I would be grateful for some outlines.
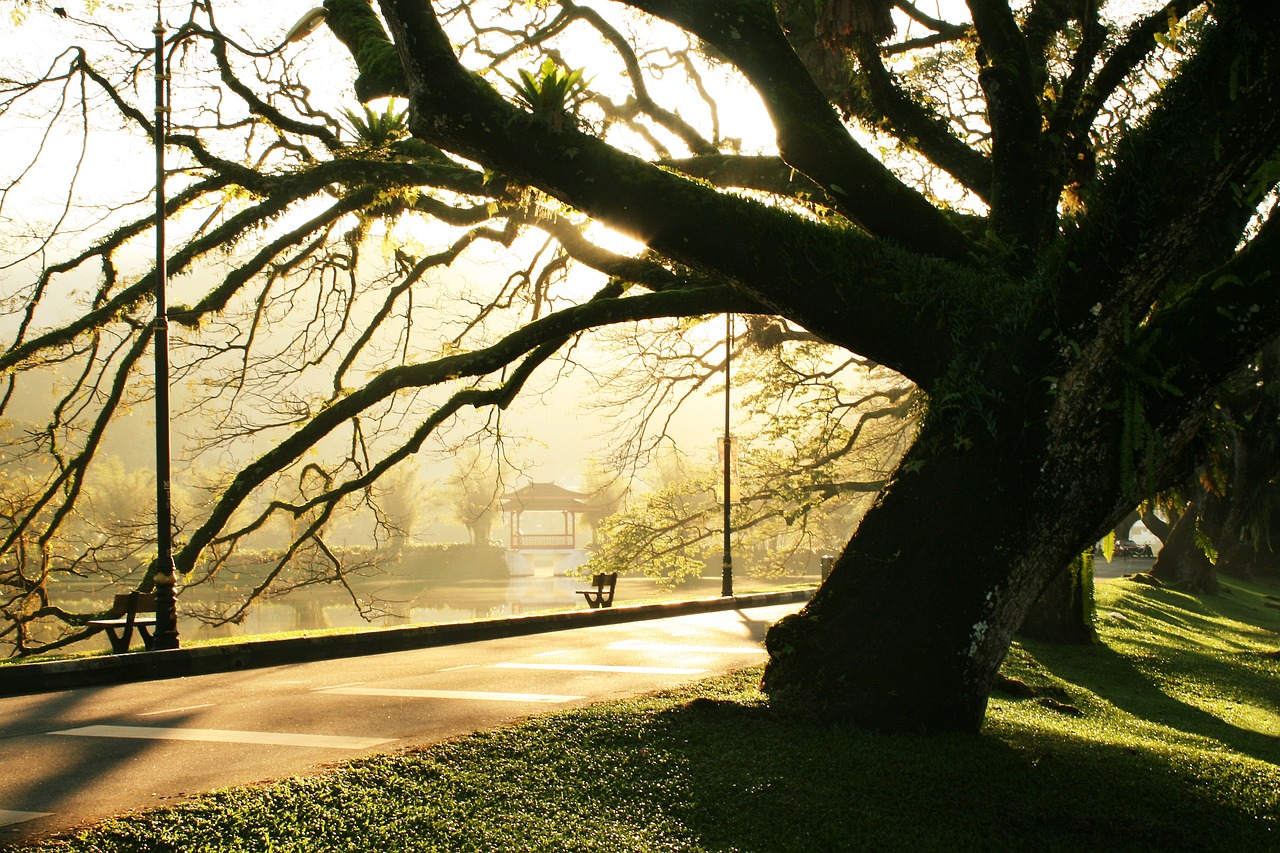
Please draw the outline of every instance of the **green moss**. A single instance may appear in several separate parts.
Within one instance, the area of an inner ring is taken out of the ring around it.
[[[390,95],[407,96],[407,89],[403,69],[396,48],[389,38],[380,20],[373,11],[369,0],[325,0],[323,5],[327,12],[326,23],[331,31],[347,46],[359,70],[354,86],[358,98],[363,102]]]

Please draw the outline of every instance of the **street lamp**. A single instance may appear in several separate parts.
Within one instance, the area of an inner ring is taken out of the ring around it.
[[[167,316],[167,282],[165,188],[165,166],[166,128],[169,116],[167,93],[169,77],[165,61],[164,28],[160,0],[156,1],[155,45],[155,115],[153,131],[153,145],[155,153],[155,282],[154,293],[156,312],[154,325],[157,513],[157,557],[151,574],[156,596],[156,627],[152,648],[156,650],[176,649],[180,646],[176,608],[176,567],[173,555],[173,533],[171,478],[169,330]],[[306,37],[324,22],[325,9],[317,8],[308,12],[292,27],[276,50]]]
[[[725,407],[723,461],[723,529],[722,596],[730,598],[733,594],[733,575],[731,545],[731,460],[732,440],[730,429],[731,401],[731,374],[730,370],[732,349],[733,323],[733,314],[726,314],[725,367]]]
[[[285,36],[281,48],[286,44],[301,41],[315,31],[325,20],[328,12],[322,7],[316,7],[304,14]]]
[[[155,36],[155,116],[153,134],[156,176],[155,245],[155,293],[156,313],[154,327],[157,509],[157,558],[152,575],[156,597],[156,631],[152,647],[157,650],[175,649],[179,647],[175,592],[176,570],[172,550],[172,518],[170,452],[170,407],[167,296],[167,271],[165,225],[165,153],[168,112],[166,93],[167,76],[164,55],[164,28],[159,0],[156,1],[157,18],[153,32]]]

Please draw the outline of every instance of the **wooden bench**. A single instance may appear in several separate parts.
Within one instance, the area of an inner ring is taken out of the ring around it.
[[[612,605],[617,578],[617,573],[593,575],[591,583],[594,588],[576,590],[577,594],[582,594],[591,608],[606,608]]]
[[[105,630],[110,640],[113,654],[128,653],[135,628],[143,640],[144,647],[148,650],[152,648],[154,637],[152,631],[156,624],[156,616],[142,616],[138,614],[147,613],[154,614],[156,610],[156,598],[154,594],[135,592],[116,594],[113,606],[105,618],[88,621],[88,626]]]

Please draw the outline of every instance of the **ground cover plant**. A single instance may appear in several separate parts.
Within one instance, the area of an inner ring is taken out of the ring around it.
[[[369,850],[535,851],[1122,850],[1264,850],[1280,843],[1280,711],[1275,700],[1280,667],[1280,587],[1232,583],[1223,595],[1202,599],[1124,579],[1099,586],[1099,644],[1090,648],[1021,643],[1010,657],[981,734],[874,734],[775,713],[757,689],[759,667],[656,695],[557,713],[420,750],[361,759],[316,776],[216,792],[177,807],[126,817],[28,850],[61,851]]]

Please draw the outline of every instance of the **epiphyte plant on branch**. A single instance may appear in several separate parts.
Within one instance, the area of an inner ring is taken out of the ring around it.
[[[915,437],[808,607],[771,630],[764,688],[779,707],[800,706],[819,718],[914,730],[979,729],[996,671],[1031,604],[1084,550],[1144,498],[1172,482],[1220,387],[1280,332],[1280,294],[1270,281],[1280,247],[1274,211],[1280,112],[1280,5],[1239,0],[971,0],[932,11],[906,0],[869,4],[843,0],[619,0],[613,3],[328,0],[325,26],[297,53],[249,55],[234,5],[195,4],[172,43],[184,46],[187,80],[213,108],[175,111],[174,146],[183,155],[170,212],[185,235],[170,259],[186,291],[169,313],[185,329],[179,365],[193,392],[186,411],[222,412],[187,450],[211,464],[206,502],[185,517],[178,567],[201,578],[282,516],[305,520],[294,540],[323,543],[334,513],[366,507],[377,479],[411,456],[445,452],[486,430],[496,435],[529,382],[581,362],[590,329],[725,312],[773,316],[898,373],[926,398]],[[66,377],[54,412],[24,434],[23,457],[41,488],[0,546],[67,533],[94,459],[110,436],[113,414],[146,394],[129,380],[142,354],[147,274],[123,248],[148,227],[126,192],[105,232],[47,263],[39,237],[19,252],[36,266],[10,293],[9,402],[57,367]],[[6,115],[75,79],[141,137],[148,118],[131,100],[129,65],[144,57],[120,39],[118,64],[73,50],[56,69],[6,89]],[[552,58],[559,69],[591,68],[575,121],[554,122],[510,98],[510,80]],[[376,158],[345,143],[335,119],[359,99],[404,98],[411,136]],[[73,321],[40,309],[71,291],[70,270],[97,276]],[[329,92],[304,55],[341,48],[347,70]],[[858,7],[889,9],[894,35],[884,27],[844,27]],[[510,274],[482,279],[468,261],[500,256]],[[1138,383],[1124,367],[1138,351],[1161,379]],[[325,467],[314,491],[287,490],[309,463]],[[1143,413],[1142,455],[1126,438],[1125,411]],[[14,582],[32,595],[42,581],[28,564]],[[393,193],[401,200],[386,217],[361,216]],[[400,243],[387,253],[363,251],[373,237]],[[769,130],[740,124],[763,109]]]
[[[562,128],[566,120],[572,120],[571,116],[584,96],[587,84],[583,77],[583,69],[562,69],[551,57],[547,57],[535,74],[523,68],[518,70],[519,79],[515,87],[517,100],[536,115],[541,116],[557,129]]]
[[[359,112],[350,108],[343,111],[348,126],[358,140],[372,149],[380,149],[408,136],[407,115],[404,110],[397,110],[393,99],[388,99],[382,111],[378,111],[363,103]]]

